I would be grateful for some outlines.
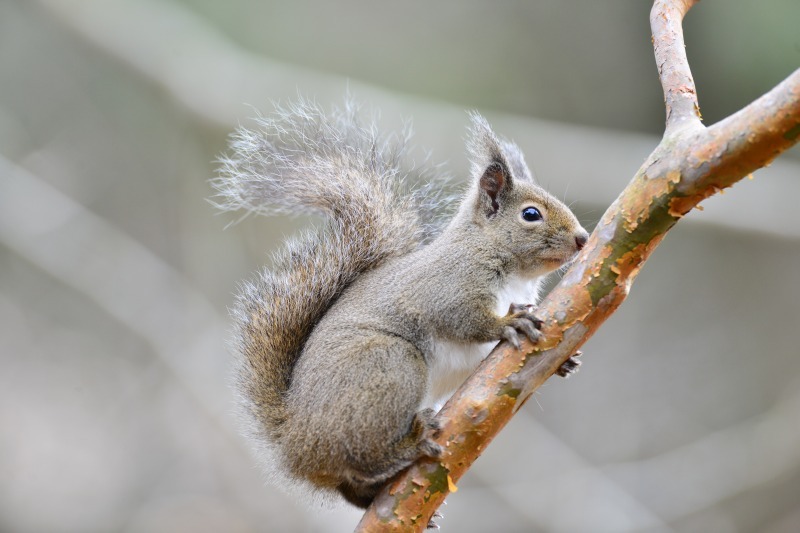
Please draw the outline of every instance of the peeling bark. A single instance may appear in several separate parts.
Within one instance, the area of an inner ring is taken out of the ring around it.
[[[445,449],[440,461],[422,460],[400,475],[375,499],[355,531],[422,531],[447,494],[456,490],[456,483],[529,396],[571,356],[623,302],[640,268],[668,231],[680,218],[701,202],[772,161],[778,155],[800,140],[800,69],[762,97],[735,114],[706,129],[701,122],[696,92],[684,48],[681,21],[696,0],[656,0],[650,15],[654,50],[665,97],[667,117],[664,137],[614,203],[608,208],[574,265],[540,305],[538,313],[543,319],[544,338],[535,346],[526,340],[518,351],[505,342],[500,344],[438,414],[444,426],[438,441]]]

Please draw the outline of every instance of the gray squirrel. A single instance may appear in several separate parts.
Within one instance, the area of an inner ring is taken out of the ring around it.
[[[568,207],[536,185],[517,145],[498,138],[483,117],[473,112],[469,142],[472,183],[461,201],[442,195],[445,183],[437,166],[411,166],[406,140],[380,135],[373,123],[361,124],[357,107],[348,102],[344,109],[326,113],[313,103],[300,101],[267,117],[257,116],[255,129],[240,128],[231,137],[231,154],[222,157],[219,175],[214,181],[222,208],[268,214],[323,214],[327,222],[287,242],[270,267],[242,285],[233,312],[238,369],[235,384],[247,422],[247,430],[270,472],[326,494],[337,493],[358,507],[367,507],[387,481],[422,456],[437,458],[443,451],[433,439],[439,429],[435,408],[450,396],[501,339],[518,347],[521,334],[537,342],[541,323],[534,313],[541,277],[570,263],[589,237]],[[444,224],[437,213],[458,203],[456,213]],[[559,372],[564,375],[576,367],[573,359]]]

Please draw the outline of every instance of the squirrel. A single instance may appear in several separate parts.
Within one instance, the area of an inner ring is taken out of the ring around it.
[[[365,509],[388,480],[422,456],[438,458],[443,450],[433,439],[440,428],[435,410],[471,373],[499,340],[519,346],[521,334],[537,342],[541,323],[534,313],[541,277],[570,263],[589,237],[569,208],[535,183],[518,146],[497,137],[483,117],[473,111],[468,145],[472,183],[460,202],[441,193],[447,180],[437,166],[414,167],[408,160],[407,136],[399,138],[379,134],[374,123],[362,124],[355,104],[327,113],[314,103],[301,101],[276,111],[272,117],[256,116],[254,129],[239,127],[230,139],[231,154],[221,156],[218,176],[213,181],[223,209],[270,214],[323,214],[327,222],[288,241],[271,266],[241,285],[232,313],[238,366],[235,381],[247,428],[269,472],[326,496],[338,494],[352,504]],[[442,207],[458,205],[454,215],[445,223],[438,214]],[[558,373],[565,374],[574,369],[574,360]]]

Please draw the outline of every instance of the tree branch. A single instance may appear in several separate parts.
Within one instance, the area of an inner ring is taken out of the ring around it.
[[[519,351],[502,342],[453,396],[438,415],[444,426],[438,441],[446,449],[440,461],[421,460],[399,476],[376,498],[355,531],[422,531],[447,494],[456,490],[455,484],[524,402],[584,343],[624,300],[639,270],[666,233],[684,215],[704,199],[729,186],[770,161],[800,140],[800,69],[774,89],[734,115],[707,129],[701,125],[694,85],[683,48],[681,20],[695,0],[656,0],[651,15],[654,49],[667,106],[667,123],[664,137],[614,203],[606,211],[574,265],[539,306],[539,313],[545,320],[542,330],[545,337],[535,346],[525,342]]]
[[[727,150],[739,153],[739,163],[746,174],[767,165],[782,152],[794,145],[800,137],[800,129],[797,118],[800,113],[800,69],[798,69],[774,88],[741,110],[709,128],[709,135],[728,142]],[[728,173],[721,168],[718,172]]]
[[[650,20],[655,57],[664,94],[666,111],[666,129],[667,133],[678,127],[697,127],[701,125],[701,118],[694,81],[689,66],[683,37],[682,20],[688,10],[695,4],[697,0],[656,0],[651,11]]]

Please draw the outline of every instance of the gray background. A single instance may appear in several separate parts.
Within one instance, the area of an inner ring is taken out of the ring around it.
[[[0,531],[351,531],[361,514],[348,508],[317,513],[263,482],[231,417],[226,311],[237,283],[265,263],[281,241],[308,220],[249,217],[226,229],[238,216],[214,213],[208,183],[228,132],[254,112],[301,93],[325,105],[341,103],[346,92],[380,110],[387,129],[398,128],[404,118],[414,118],[417,143],[463,178],[466,108],[479,108],[499,132],[518,141],[542,183],[572,206],[590,228],[659,140],[664,112],[649,39],[648,2],[628,0],[507,2],[337,2],[1,0],[0,16]],[[679,223],[643,270],[627,302],[585,347],[584,368],[574,380],[550,380],[485,452],[444,508],[446,531],[720,531],[800,531],[800,362],[797,343],[800,293],[800,155],[796,149]],[[686,19],[687,43],[705,120],[711,124],[762,94],[800,65],[800,4],[793,0],[703,2]]]

